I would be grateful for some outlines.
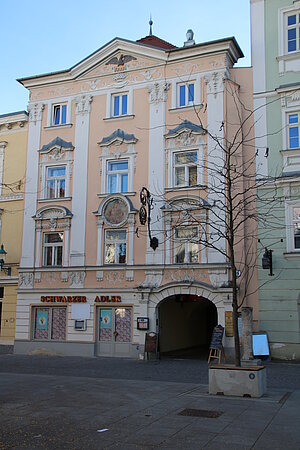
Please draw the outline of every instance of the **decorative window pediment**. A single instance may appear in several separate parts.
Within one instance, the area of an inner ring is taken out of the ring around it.
[[[210,208],[211,206],[206,200],[200,197],[194,197],[196,198],[190,197],[188,198],[182,197],[178,198],[176,198],[169,201],[164,205],[162,209],[167,212],[179,212],[191,210],[198,210],[204,208]]]
[[[166,139],[174,138],[178,138],[180,135],[182,140],[187,140],[187,136],[191,136],[192,134],[197,135],[201,135],[206,134],[205,130],[201,125],[197,125],[187,120],[185,120],[175,128],[169,130],[167,134],[165,135]]]
[[[64,141],[64,140],[58,137],[54,139],[49,143],[45,145],[39,150],[40,154],[45,154],[48,156],[48,160],[53,160],[58,161],[64,158],[65,154],[65,152],[74,150],[74,147],[71,142]]]
[[[71,212],[68,208],[60,206],[57,206],[53,207],[45,207],[41,208],[37,211],[35,216],[33,216],[34,219],[39,220],[63,219],[71,218],[73,216]]]
[[[119,145],[123,143],[128,144],[134,144],[137,142],[137,138],[133,134],[129,134],[120,129],[117,129],[110,135],[106,137],[103,137],[101,141],[98,144],[100,147],[109,146],[117,142],[119,143]]]

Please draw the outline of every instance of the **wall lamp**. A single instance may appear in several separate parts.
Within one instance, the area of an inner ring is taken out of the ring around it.
[[[0,270],[6,273],[7,273],[8,276],[11,276],[11,267],[7,266],[5,266],[5,258],[7,253],[4,248],[4,246],[5,245],[1,244],[0,253]]]
[[[272,258],[272,254],[273,250],[269,250],[266,246],[265,251],[262,257],[262,268],[265,269],[269,269],[270,271],[269,276],[273,276]]]

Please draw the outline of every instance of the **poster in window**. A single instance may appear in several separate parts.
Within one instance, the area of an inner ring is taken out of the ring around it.
[[[37,310],[36,323],[36,330],[42,331],[48,329],[48,322],[49,316],[48,318],[49,312],[48,310]]]
[[[111,328],[112,326],[112,310],[110,309],[101,309],[100,312],[100,328],[104,329],[105,328]]]

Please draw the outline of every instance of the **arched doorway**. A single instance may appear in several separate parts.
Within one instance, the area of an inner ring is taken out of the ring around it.
[[[217,325],[218,319],[217,308],[211,301],[206,298],[196,295],[190,295],[178,294],[163,299],[158,305],[159,341],[159,348],[161,357],[194,358],[207,358],[213,328]]]

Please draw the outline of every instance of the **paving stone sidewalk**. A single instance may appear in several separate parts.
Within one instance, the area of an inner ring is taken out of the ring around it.
[[[181,449],[185,450],[202,449],[279,449],[300,450],[300,390],[287,387],[270,388],[267,395],[260,399],[246,399],[209,396],[207,384],[199,383],[173,382],[162,380],[122,379],[122,359],[119,364],[119,378],[88,376],[78,376],[80,370],[75,374],[45,374],[43,370],[36,373],[23,373],[20,367],[18,371],[7,372],[3,366],[5,359],[0,360],[0,450],[13,449],[125,449]],[[220,412],[220,416],[215,418],[179,415],[184,409]],[[53,367],[53,360],[44,359],[44,369],[48,363]],[[34,370],[36,360],[31,359]],[[300,374],[300,367],[295,369]],[[104,357],[102,365],[107,361]]]

